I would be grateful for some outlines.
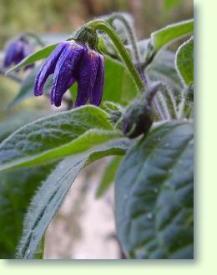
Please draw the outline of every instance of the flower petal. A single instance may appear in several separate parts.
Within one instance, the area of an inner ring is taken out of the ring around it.
[[[35,83],[34,88],[34,94],[35,96],[39,96],[43,94],[43,87],[49,75],[53,73],[57,62],[62,52],[68,43],[69,42],[62,42],[55,48],[51,55],[47,58],[45,62],[40,69],[38,74],[37,74]]]
[[[62,98],[64,94],[67,90],[74,82],[76,79],[76,74],[77,74],[76,70],[77,70],[82,56],[86,50],[86,48],[76,43],[69,42],[69,43],[62,53],[56,65],[54,73],[54,80],[52,89],[51,94],[51,103],[58,107],[59,106],[61,105]]]
[[[78,91],[76,100],[75,105],[77,107],[86,104],[90,97],[94,86],[97,74],[98,66],[97,53],[91,50],[88,50],[84,55],[81,62],[80,70],[78,78]]]
[[[98,54],[98,69],[96,78],[94,86],[90,95],[90,103],[94,105],[100,105],[102,98],[103,94],[104,78],[104,57],[100,54]]]
[[[21,50],[20,49],[20,46],[18,42],[17,41],[14,41],[10,42],[6,48],[5,52],[6,52],[4,60],[4,67],[8,67],[12,65],[16,60],[17,51]]]

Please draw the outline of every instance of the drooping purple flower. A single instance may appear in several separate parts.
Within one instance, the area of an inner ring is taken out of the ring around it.
[[[15,65],[22,61],[25,57],[29,55],[33,50],[31,46],[27,40],[23,37],[19,37],[18,39],[13,40],[8,43],[5,50],[4,65],[5,68],[12,66],[10,65]]]
[[[59,44],[41,67],[35,81],[34,92],[35,96],[39,96],[43,94],[43,88],[49,75],[53,74],[53,82],[51,90],[51,103],[58,107],[61,105],[62,98],[65,92],[72,86],[74,82],[78,82],[78,91],[75,106],[80,106],[88,103],[96,105],[100,104],[102,97],[104,78],[104,60],[102,55],[83,44],[72,41],[67,41]]]

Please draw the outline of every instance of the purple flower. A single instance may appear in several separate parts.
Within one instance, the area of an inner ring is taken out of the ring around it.
[[[78,83],[78,91],[75,106],[80,106],[88,103],[96,105],[100,104],[102,97],[104,78],[104,61],[103,56],[85,45],[72,41],[67,41],[59,44],[41,67],[36,79],[34,89],[34,95],[39,96],[43,94],[43,88],[49,75],[53,74],[53,81],[51,91],[51,103],[58,107],[61,105],[62,98],[65,92],[76,82]]]
[[[31,46],[27,40],[23,37],[20,37],[20,38],[10,41],[6,47],[5,51],[4,66],[6,68],[12,65],[16,65],[32,52],[33,50]]]

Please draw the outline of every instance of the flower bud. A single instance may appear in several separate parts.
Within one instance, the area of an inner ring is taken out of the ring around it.
[[[122,128],[123,132],[127,137],[132,138],[138,137],[139,135],[147,133],[150,128],[151,127],[153,122],[152,117],[152,110],[150,105],[146,99],[143,94],[143,96],[138,99],[135,100],[126,110],[126,111],[123,116],[122,124]]]

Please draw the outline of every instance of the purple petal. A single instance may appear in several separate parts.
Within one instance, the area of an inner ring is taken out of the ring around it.
[[[55,48],[51,55],[47,58],[45,62],[40,69],[39,73],[37,75],[34,87],[34,94],[35,96],[39,96],[43,94],[43,87],[49,75],[53,73],[57,62],[62,52],[69,42],[62,42]]]
[[[14,53],[14,58],[13,63],[16,64],[17,64],[23,60],[25,56],[24,52],[24,48],[25,46],[23,42],[22,41],[18,41],[16,47],[16,49]]]
[[[95,83],[90,96],[90,103],[99,106],[101,102],[103,94],[104,78],[104,60],[103,56],[99,54],[98,57],[98,69],[96,78]]]
[[[51,103],[55,105],[57,107],[61,105],[62,98],[64,94],[70,86],[74,83],[75,79],[76,71],[79,65],[82,56],[86,50],[86,48],[76,43],[70,43],[64,50],[61,55],[56,65],[54,73],[54,80],[52,89],[51,94]]]
[[[98,67],[98,60],[96,54],[96,52],[88,50],[84,55],[81,63],[79,76],[78,77],[78,91],[76,100],[75,105],[77,107],[86,104],[90,97],[94,86],[97,75]]]
[[[22,56],[22,52],[22,43],[19,41],[11,41],[6,48],[5,53],[6,51],[4,62],[4,67],[8,67],[12,65],[12,64],[16,64],[19,63],[21,57],[20,56],[20,52]]]

